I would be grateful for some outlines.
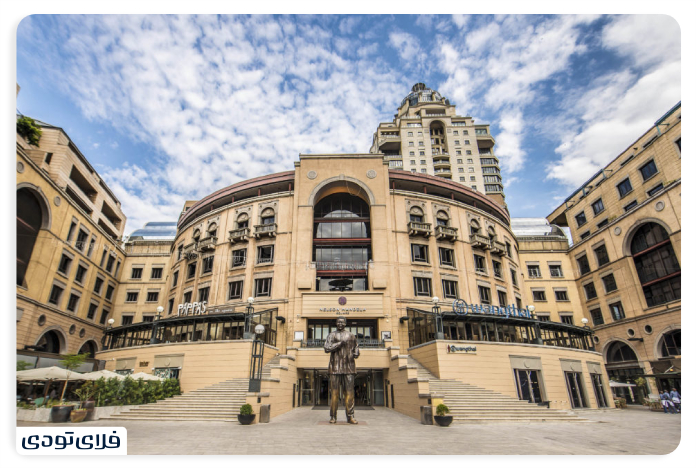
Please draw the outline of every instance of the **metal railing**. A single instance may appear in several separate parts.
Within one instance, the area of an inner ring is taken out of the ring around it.
[[[272,223],[268,224],[254,225],[255,231],[255,236],[258,237],[265,235],[274,236],[277,231],[277,223]]]
[[[217,243],[217,237],[208,237],[204,239],[200,241],[199,241],[197,246],[199,250],[207,250],[214,249]]]
[[[431,232],[431,223],[423,223],[411,221],[408,224],[409,235],[422,235],[429,236]]]
[[[363,338],[357,338],[359,348],[384,348],[385,346],[384,341],[379,339]],[[324,348],[325,339],[310,339],[302,342],[301,348]]]
[[[504,243],[497,241],[492,241],[491,249],[495,254],[495,252],[503,254],[506,253],[506,247]]]
[[[436,237],[439,238],[447,238],[456,239],[458,235],[458,230],[459,229],[441,225],[437,225],[435,229]]]
[[[470,234],[470,243],[475,247],[481,247],[487,249],[491,249],[490,239],[486,236],[479,234]]]
[[[250,234],[250,230],[247,226],[246,228],[242,228],[229,231],[229,235],[228,237],[229,241],[233,243],[237,241],[246,241]]]
[[[313,266],[314,266],[316,270],[324,271],[347,270],[345,271],[364,270],[368,270],[368,262],[313,262]]]

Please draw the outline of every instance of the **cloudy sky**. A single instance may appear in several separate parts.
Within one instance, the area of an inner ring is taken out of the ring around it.
[[[397,107],[414,83],[421,81],[448,97],[460,115],[471,115],[479,123],[489,123],[497,142],[495,151],[501,161],[508,205],[513,216],[544,216],[561,203],[569,193],[651,127],[655,121],[681,99],[681,51],[679,23],[667,15],[586,16],[488,15],[458,16],[103,16],[42,15],[25,18],[17,29],[18,112],[63,127],[118,196],[128,220],[126,235],[148,221],[176,220],[185,200],[198,198],[245,178],[291,169],[299,153],[368,152],[378,122],[391,121]]]

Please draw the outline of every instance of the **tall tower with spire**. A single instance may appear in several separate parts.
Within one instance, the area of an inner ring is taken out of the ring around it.
[[[455,106],[437,91],[428,87],[423,83],[417,83],[412,87],[411,91],[402,101],[392,122],[380,123],[374,135],[370,153],[383,153],[391,168],[441,177],[455,181],[486,194],[501,204],[505,204],[502,180],[499,164],[493,150],[495,143],[488,124],[475,124],[471,117],[457,115]]]

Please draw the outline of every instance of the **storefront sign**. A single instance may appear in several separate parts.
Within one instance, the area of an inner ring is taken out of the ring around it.
[[[324,294],[310,293],[303,294],[302,303],[302,316],[313,317],[324,317],[345,315],[348,316],[353,315],[363,317],[381,317],[385,315],[383,294],[371,292],[342,292],[340,295],[329,293]]]
[[[477,349],[476,346],[460,346],[448,345],[447,348],[447,353],[457,353],[472,354],[476,354]]]
[[[477,314],[481,314],[505,316],[506,318],[515,317],[532,318],[532,313],[528,308],[520,309],[513,305],[505,306],[507,307],[475,304],[469,304],[465,301],[461,299],[453,301],[452,307],[454,313],[458,315]]]
[[[197,302],[180,304],[178,305],[177,314],[178,316],[199,315],[207,313],[207,300],[202,302]]]

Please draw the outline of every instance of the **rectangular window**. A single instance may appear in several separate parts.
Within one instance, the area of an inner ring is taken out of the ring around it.
[[[98,309],[98,305],[94,303],[90,303],[87,315],[87,319],[92,320],[95,318],[97,309]]]
[[[209,298],[210,288],[210,287],[199,288],[198,301],[199,302],[207,302]]]
[[[159,292],[155,291],[150,291],[152,292],[147,292],[147,302],[157,302],[158,300]]]
[[[590,310],[590,313],[593,323],[595,326],[604,324],[602,313],[600,308],[595,308],[597,309]]]
[[[414,295],[418,297],[419,296],[432,296],[432,287],[430,278],[424,278],[416,277],[412,280],[414,280]]]
[[[576,258],[576,260],[580,274],[581,275],[583,275],[589,272],[590,272],[590,266],[586,255],[582,255],[581,257]]]
[[[416,244],[411,244],[412,258],[412,262],[428,262],[428,246],[424,245]]]
[[[92,254],[95,246],[96,241],[97,240],[93,237],[90,241],[88,250],[86,255],[88,256],[86,257],[91,257]]]
[[[137,268],[132,268],[131,280],[132,279],[140,279],[142,278],[142,274],[143,268],[139,267]]]
[[[117,276],[120,269],[121,263],[121,262],[119,259],[116,264],[116,267],[114,272],[114,276]]]
[[[172,297],[168,302],[168,315],[171,315],[173,312],[174,304],[174,300]]]
[[[237,250],[232,251],[232,267],[240,267],[245,265],[246,263],[246,256],[247,250],[245,249],[241,249]]]
[[[541,278],[541,274],[539,265],[527,265],[528,272],[528,276],[531,278]]]
[[[114,265],[115,259],[115,257],[110,255],[108,258],[106,266],[106,270],[110,273],[111,273]]]
[[[626,317],[625,316],[623,308],[621,302],[615,302],[617,303],[610,304],[609,307],[611,316],[614,321],[617,321],[622,319]]]
[[[602,199],[600,198],[591,205],[595,216],[599,214],[605,210]]]
[[[273,263],[274,245],[268,245],[266,246],[261,246],[257,248],[257,264]]]
[[[416,161],[414,160],[410,160],[410,165],[416,165]]]
[[[48,152],[47,154],[46,152],[45,160],[46,164],[50,164],[52,159],[53,153]]]
[[[72,264],[72,259],[66,255],[64,254],[63,254],[60,261],[59,265],[58,270],[60,273],[67,274],[70,268],[71,262]]]
[[[504,307],[508,306],[507,305],[507,296],[506,292],[498,290],[498,298],[499,306]]]
[[[458,299],[458,286],[456,281],[446,280],[442,280],[443,292],[443,297],[447,299]]]
[[[539,321],[545,322],[549,322],[550,320],[550,315],[546,314],[540,315],[542,314],[537,314],[537,317]]]
[[[561,323],[573,325],[573,316],[571,315],[565,315],[560,317],[561,319]]]
[[[242,299],[243,289],[243,281],[234,281],[229,283],[228,300],[238,299]]]
[[[210,256],[205,258],[204,258],[202,262],[203,270],[203,274],[209,273],[212,272],[214,259],[214,256]]]
[[[163,268],[162,268],[156,267],[158,268],[152,268],[151,273],[151,279],[160,279],[162,278]]]
[[[483,286],[479,285],[478,288],[479,296],[481,304],[485,304],[490,305],[491,303],[491,299],[490,288]]]
[[[103,267],[104,265],[105,260],[108,252],[107,250],[104,250],[100,261],[100,267]]]
[[[175,287],[177,284],[178,282],[179,272],[178,270],[173,273],[172,282],[172,287]]]
[[[68,304],[67,303],[66,309],[71,312],[75,312],[77,308],[80,297],[80,296],[77,295],[73,293],[71,293],[69,297]]]
[[[609,274],[601,278],[606,292],[608,293],[617,290],[617,285],[613,274]]]
[[[632,191],[632,186],[629,178],[626,178],[616,186],[619,193],[620,198],[622,198],[626,195]]]
[[[82,252],[84,251],[85,247],[87,247],[87,240],[89,235],[88,232],[84,231],[85,230],[80,229],[78,233],[77,239],[75,244],[75,248]]]
[[[123,317],[122,315],[121,324],[122,326],[127,325],[129,325],[133,323],[133,315],[124,315]]]
[[[108,316],[109,316],[109,310],[103,308],[100,319],[100,324],[102,324],[102,325],[106,324]]]
[[[518,286],[516,272],[514,269],[510,269],[510,271],[512,283],[514,286]]]
[[[643,178],[644,182],[645,181],[649,179],[658,172],[654,160],[651,160],[639,169]]]
[[[588,300],[589,300],[597,298],[597,293],[593,282],[592,282],[585,284],[583,287],[585,291],[587,301]]]
[[[580,235],[580,239],[583,240],[589,237],[591,233],[589,232],[591,231],[586,231]]]
[[[575,217],[578,228],[579,227],[583,226],[587,222],[586,217],[584,211],[576,215]]]
[[[419,151],[419,156],[425,156],[425,151]]]
[[[73,221],[70,226],[67,237],[67,241],[72,243],[72,239],[74,235],[77,226],[77,222]]]
[[[112,295],[113,295],[114,287],[113,285],[109,284],[106,291],[105,298],[106,300],[111,301]]]
[[[143,315],[142,320],[142,322],[149,323],[155,322],[154,321],[154,315]]]
[[[662,182],[660,184],[647,191],[648,196],[652,197],[664,189]]]
[[[502,265],[500,262],[493,260],[492,263],[493,268],[494,276],[502,279],[503,275],[502,274]]]
[[[424,160],[420,160],[420,164],[423,165],[427,164],[426,163],[426,161]]]
[[[138,292],[127,292],[126,298],[125,302],[137,302],[138,296]]]
[[[84,279],[85,274],[87,270],[83,265],[79,264],[76,270],[75,281],[75,282],[80,283],[82,283]]]
[[[454,267],[454,250],[445,248],[440,246],[439,250],[440,254],[440,265],[444,265]]]
[[[255,288],[254,297],[270,297],[271,295],[272,278],[261,278],[255,280]]]
[[[544,302],[548,299],[546,299],[545,291],[543,290],[532,290],[533,300],[533,301],[537,302],[542,301],[540,302]]]
[[[597,224],[597,228],[600,229],[607,225],[608,225],[608,219],[605,219],[603,220]]]
[[[474,257],[476,273],[483,274],[487,274],[486,261],[485,257],[478,255],[474,254]]]
[[[556,301],[560,301],[564,302],[569,301],[568,295],[566,290],[558,290],[554,291]]]
[[[627,212],[631,210],[637,206],[638,204],[639,203],[635,200],[634,200],[625,206],[624,207],[624,211]]]
[[[559,278],[563,277],[563,273],[561,265],[549,265],[550,276],[555,278]]]
[[[192,291],[188,291],[184,293],[183,299],[183,303],[186,304],[191,303],[192,293]]]
[[[101,290],[104,282],[102,278],[97,277],[95,281],[95,285],[93,290],[97,295],[101,294]]]
[[[600,246],[594,249],[594,250],[599,268],[600,267],[610,262],[607,250],[605,245],[600,245]]]
[[[187,265],[187,279],[192,279],[194,276],[195,278],[196,270],[196,262],[194,262]]]

